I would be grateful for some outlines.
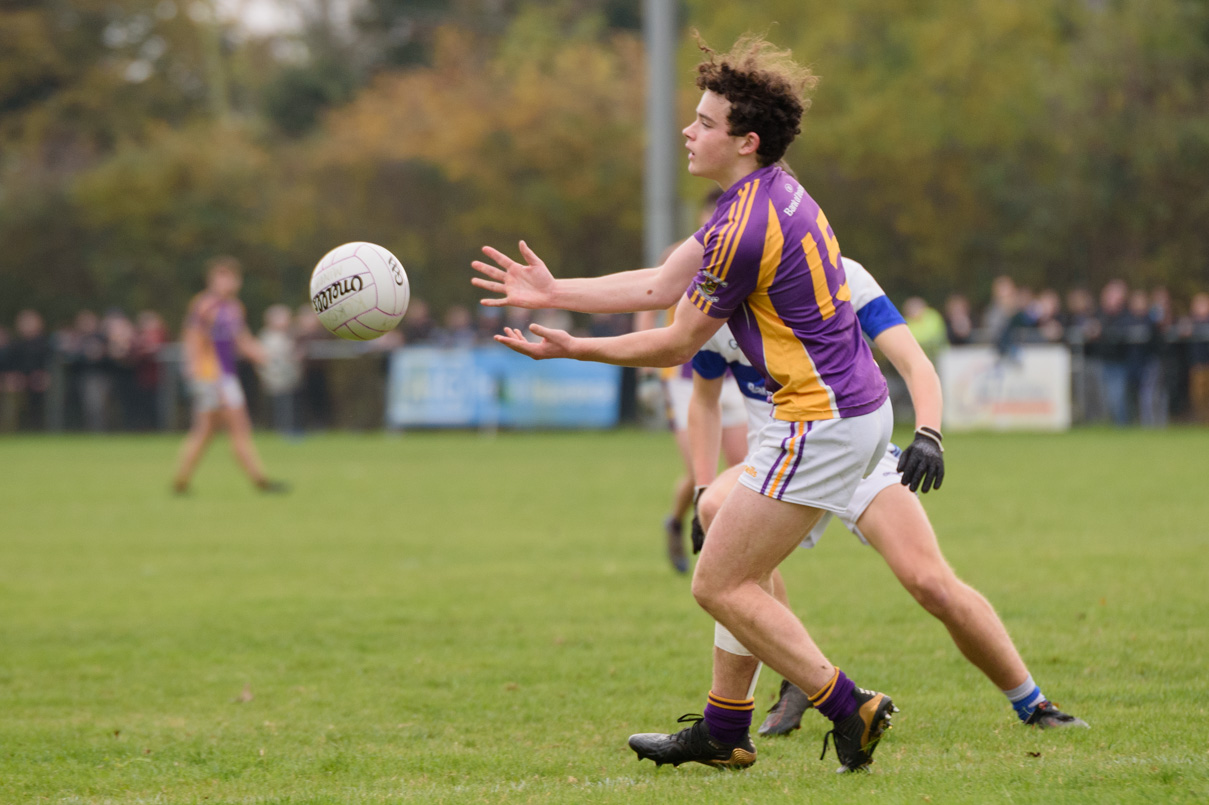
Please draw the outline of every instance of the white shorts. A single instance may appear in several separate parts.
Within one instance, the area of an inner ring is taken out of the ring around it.
[[[901,484],[901,475],[896,468],[902,451],[895,444],[888,444],[885,451],[871,474],[861,480],[854,495],[846,509],[837,515],[843,525],[863,543],[867,545],[868,541],[857,526],[857,522],[879,493],[888,487]],[[817,525],[802,542],[800,547],[811,548],[815,546],[828,526],[833,516],[831,512],[826,512]]]
[[[888,400],[875,411],[862,416],[810,422],[790,422],[772,419],[761,429],[759,445],[745,460],[739,479],[744,486],[768,497],[840,514],[848,508],[862,479],[872,472],[883,455],[890,439],[893,423],[891,406]]]
[[[693,389],[693,379],[684,378],[677,375],[664,381],[667,399],[669,420],[674,430],[679,431],[687,429],[688,423],[688,411]],[[747,414],[742,393],[732,378],[726,377],[719,401],[721,412],[721,425],[724,429],[747,424]]]
[[[193,380],[190,384],[192,394],[194,411],[198,413],[207,413],[221,408],[234,409],[244,407],[246,403],[244,393],[237,377],[230,375],[221,375],[217,380]]]

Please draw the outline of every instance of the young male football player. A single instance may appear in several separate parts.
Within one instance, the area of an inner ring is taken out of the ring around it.
[[[942,556],[933,529],[917,497],[905,488],[917,479],[900,471],[901,451],[891,443],[874,472],[861,481],[853,499],[839,518],[846,528],[881,554],[897,578],[921,605],[944,624],[961,653],[1005,693],[1021,722],[1041,728],[1088,726],[1085,722],[1055,708],[1035,683],[995,611],[982,595],[957,577]],[[723,326],[693,359],[694,387],[689,406],[689,439],[694,458],[700,528],[707,529],[743,469],[735,465],[717,477],[719,394],[729,367],[755,421],[770,416],[771,408],[759,377]],[[913,398],[929,408],[940,403],[940,382],[931,362],[915,340],[899,312],[864,266],[846,257],[842,260],[861,330],[901,373]],[[811,705],[808,696],[788,681],[782,682],[778,699],[759,730],[761,735],[784,735],[799,727],[803,713]],[[723,653],[715,660],[753,678],[759,669],[751,657]],[[801,544],[813,548],[831,518],[828,513]],[[784,583],[778,570],[773,575],[774,595],[788,607]],[[695,525],[694,549],[706,534]]]
[[[184,369],[193,399],[193,424],[183,444],[173,487],[178,494],[187,493],[192,475],[217,428],[225,423],[230,436],[232,449],[241,466],[259,490],[274,493],[287,491],[286,484],[266,478],[252,438],[252,428],[236,367],[237,357],[241,354],[261,366],[266,360],[262,347],[246,327],[244,307],[237,297],[242,282],[239,263],[234,258],[222,257],[210,262],[206,289],[193,298],[188,307],[183,331]]]
[[[696,83],[703,92],[694,121],[684,130],[691,174],[714,180],[725,189],[714,217],[660,267],[590,279],[555,280],[540,259],[522,242],[523,265],[492,248],[484,251],[497,265],[475,262],[477,286],[503,295],[485,303],[602,312],[663,308],[682,295],[671,326],[611,338],[581,339],[553,329],[531,325],[536,344],[511,327],[496,340],[535,359],[561,357],[637,366],[673,366],[689,361],[727,319],[742,351],[763,376],[775,408],[737,484],[716,515],[692,581],[695,599],[716,621],[716,645],[736,653],[750,652],[810,695],[818,711],[832,721],[837,754],[845,770],[866,767],[895,707],[888,695],[860,688],[828,661],[799,620],[771,594],[771,574],[827,512],[844,512],[862,477],[872,471],[888,444],[892,422],[886,385],[858,326],[834,233],[818,205],[778,162],[800,130],[805,95],[818,81],[809,71],[759,37],[745,36],[725,55],[706,48]],[[658,762],[697,762],[741,768],[756,760],[748,733],[754,704],[747,680],[717,674],[702,717],[678,734],[633,736],[631,745]],[[939,437],[921,430],[906,452],[930,477],[942,467]]]

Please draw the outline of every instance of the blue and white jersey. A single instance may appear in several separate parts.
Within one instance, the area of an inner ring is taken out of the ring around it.
[[[738,345],[727,324],[723,324],[719,329],[694,357],[691,365],[694,372],[707,379],[715,379],[723,376],[729,369],[741,393],[747,414],[747,436],[749,452],[756,444],[758,433],[771,416],[773,407],[762,374],[753,367]]]
[[[841,257],[851,293],[851,301],[863,333],[868,339],[872,340],[889,328],[907,322],[869,272],[859,262]]]
[[[724,324],[701,349],[692,361],[692,370],[709,380],[721,377],[729,367],[747,405],[749,449],[754,446],[756,435],[772,414],[772,404],[766,390],[762,374],[754,368],[739,347],[728,326]],[[841,257],[851,295],[851,302],[864,335],[872,340],[889,328],[901,324],[905,324],[905,320],[870,273],[860,263],[845,257]]]

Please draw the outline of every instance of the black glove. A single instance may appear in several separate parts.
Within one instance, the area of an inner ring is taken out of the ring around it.
[[[705,486],[697,486],[693,498],[693,506],[694,512],[691,524],[690,536],[692,547],[692,552],[694,555],[699,554],[703,546],[706,534],[699,519],[697,511],[697,504],[700,497],[707,487]]]
[[[939,490],[944,476],[944,467],[942,439],[940,432],[930,428],[924,427],[916,430],[913,442],[901,454],[897,468],[902,475],[901,483],[913,492],[919,491],[926,493],[934,488]]]

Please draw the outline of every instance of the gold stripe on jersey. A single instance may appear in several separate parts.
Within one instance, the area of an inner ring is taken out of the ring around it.
[[[829,233],[829,223],[823,211],[820,209],[816,219],[816,224],[819,229],[827,247],[830,262],[834,268],[838,268],[839,264],[840,250],[838,242],[833,233]]]
[[[725,280],[736,254],[752,212],[757,194],[759,179],[745,186],[739,192],[739,203],[742,209],[741,222],[738,228],[736,237],[732,240],[726,261],[718,275],[720,280]]]
[[[817,242],[809,232],[803,239],[802,243],[810,270],[816,300],[822,320],[827,320],[836,314],[833,299],[841,301],[849,301],[852,295],[846,281],[839,287],[833,297],[828,285],[826,269],[823,265]],[[833,233],[829,232],[829,224],[824,212],[820,209],[815,221],[827,249],[829,263],[834,271],[840,269],[840,247]]]
[[[727,217],[727,224],[718,237],[718,242],[713,259],[704,272],[713,277],[720,277],[722,273],[719,268],[732,243],[736,243],[741,236],[744,225],[742,218],[743,192],[745,188],[740,190],[738,199],[729,206]],[[693,301],[698,308],[707,314],[712,306],[712,301],[704,299],[698,290]]]
[[[833,392],[822,380],[812,359],[802,342],[780,318],[769,296],[769,291],[781,263],[784,246],[784,237],[775,209],[770,200],[763,258],[756,288],[746,301],[756,319],[761,336],[765,367],[769,376],[782,387],[773,393],[774,417],[787,421],[813,421],[838,418]]]
[[[824,321],[835,315],[835,309],[828,283],[826,271],[821,258],[815,238],[812,233],[807,233],[802,240],[802,245],[810,271],[815,299],[821,317]]]
[[[716,276],[716,270],[721,262],[730,238],[738,224],[739,217],[737,210],[739,206],[738,202],[733,202],[727,212],[726,222],[719,231],[716,225],[712,231],[717,230],[715,238],[717,245],[711,263],[705,267],[705,271]],[[704,243],[709,244],[708,233]]]
[[[728,210],[728,223],[718,237],[719,242],[713,259],[703,271],[722,282],[727,275],[746,229],[754,203],[757,182],[746,185],[737,192],[737,197]],[[701,294],[699,285],[690,298],[690,302],[704,313],[708,314],[714,302]]]

